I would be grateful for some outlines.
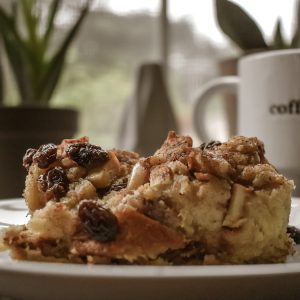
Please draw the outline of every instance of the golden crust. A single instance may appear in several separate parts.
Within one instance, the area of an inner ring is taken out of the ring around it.
[[[125,259],[130,262],[143,258],[152,259],[156,258],[159,254],[171,249],[176,249],[182,247],[184,244],[184,239],[183,235],[161,224],[157,221],[153,220],[134,210],[128,209],[129,210],[119,211],[115,214],[119,220],[120,231],[115,241],[107,243],[102,243],[92,240],[82,240],[78,239],[73,242],[71,252],[76,255],[108,257],[109,258]]]

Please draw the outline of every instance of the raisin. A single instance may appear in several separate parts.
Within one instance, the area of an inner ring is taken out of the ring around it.
[[[68,182],[69,184],[65,170],[60,167],[56,167],[52,169],[51,169],[46,173],[44,175],[40,175],[38,179],[38,182],[40,190],[47,193],[48,198],[54,198],[57,200],[66,195],[68,191]]]
[[[92,145],[88,143],[75,143],[69,145],[66,150],[67,155],[79,165],[87,168],[90,167],[103,164],[104,163],[109,159],[108,153],[98,146]]]
[[[33,162],[38,164],[38,167],[42,169],[44,169],[48,168],[50,164],[54,162],[56,160],[57,150],[57,146],[51,143],[49,143],[41,146],[34,155],[33,158]]]
[[[202,150],[211,149],[212,149],[216,146],[218,146],[222,144],[220,141],[211,141],[207,143],[202,143],[199,148]]]
[[[109,185],[108,187],[100,188],[99,187],[96,191],[99,198],[103,198],[105,195],[109,194],[110,190],[110,189]]]
[[[101,198],[110,193],[113,191],[119,191],[127,187],[128,182],[128,178],[122,178],[122,179],[116,182],[115,182],[110,186],[103,188],[101,188],[97,189],[97,193],[100,198]]]
[[[119,191],[127,187],[128,183],[128,178],[126,177],[122,177],[124,178],[120,178],[113,183],[112,184],[110,187],[109,192],[115,191]]]
[[[28,171],[33,161],[33,157],[36,153],[37,151],[38,150],[34,149],[31,148],[27,150],[23,158],[23,165]]]
[[[185,265],[192,262],[192,263],[196,261],[200,262],[203,261],[205,255],[205,251],[203,246],[200,242],[194,241],[196,242],[190,242],[184,247],[183,248],[174,250],[175,249],[170,249],[165,252],[161,255],[162,258],[175,265]]]
[[[85,229],[91,236],[94,239],[101,242],[106,242],[111,241],[115,239],[119,230],[118,222],[116,217],[109,210],[102,207],[101,205],[94,201],[82,201],[79,207],[78,215]]]
[[[293,226],[288,226],[287,228],[287,232],[292,239],[293,239],[296,244],[300,244],[300,230],[297,228]]]
[[[119,183],[115,183],[111,185],[110,192],[113,191],[119,191],[127,187],[127,182],[121,182]]]

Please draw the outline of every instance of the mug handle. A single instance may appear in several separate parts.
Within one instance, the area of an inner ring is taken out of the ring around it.
[[[238,86],[240,81],[239,76],[226,76],[218,78],[212,80],[203,86],[198,92],[194,102],[193,116],[193,120],[194,128],[197,134],[201,141],[205,141],[206,142],[212,139],[212,138],[208,136],[205,125],[204,121],[208,102],[212,99],[214,94],[221,92],[232,92],[237,95]]]

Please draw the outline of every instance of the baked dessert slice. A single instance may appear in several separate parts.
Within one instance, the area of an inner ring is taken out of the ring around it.
[[[51,144],[42,146],[37,150],[29,149],[24,158],[24,165],[28,170],[24,195],[32,218],[26,225],[9,227],[3,234],[3,242],[10,250],[12,257],[19,259],[108,264],[116,263],[131,264],[232,264],[284,262],[289,254],[293,254],[293,242],[287,232],[293,186],[293,182],[280,175],[266,159],[264,153],[264,145],[256,138],[249,138],[237,136],[224,143],[212,142],[197,147],[193,147],[191,138],[170,132],[166,140],[153,156],[141,158],[134,152],[115,150],[104,151],[101,147],[89,144],[87,137],[77,140],[65,140],[58,146]]]

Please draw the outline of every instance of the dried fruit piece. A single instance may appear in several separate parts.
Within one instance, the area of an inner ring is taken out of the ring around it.
[[[220,141],[211,141],[207,143],[202,143],[199,148],[202,150],[211,149],[212,149],[216,146],[218,146],[222,144]]]
[[[23,158],[23,165],[28,171],[33,161],[33,156],[36,154],[37,150],[32,148],[28,148]]]
[[[88,143],[73,143],[75,144],[70,144],[66,149],[66,151],[67,155],[79,165],[87,168],[90,167],[103,164],[104,163],[109,159],[108,153],[98,146],[92,145]]]
[[[57,146],[51,143],[49,143],[41,146],[34,155],[33,158],[33,162],[38,164],[38,167],[42,169],[44,169],[48,168],[50,164],[54,162],[56,160],[57,152]]]
[[[126,177],[123,182],[117,182],[112,184],[110,188],[110,192],[113,191],[119,191],[127,187],[128,181],[127,183],[128,179]]]
[[[60,167],[56,167],[52,169],[51,169],[46,173],[44,175],[40,175],[38,179],[38,181],[39,187],[42,191],[47,193],[47,198],[49,199],[54,197],[57,200],[66,195],[68,191],[68,179],[65,170]]]
[[[106,242],[114,240],[116,238],[119,228],[117,218],[108,210],[104,208],[99,204],[95,201],[87,200],[81,202],[78,211],[78,215],[85,229],[91,236],[94,239],[101,242]]]
[[[287,232],[294,241],[296,244],[300,244],[300,230],[294,226],[288,226],[287,228]]]
[[[116,182],[112,183],[112,185],[107,187],[102,188],[98,188],[97,191],[98,196],[101,198],[110,193],[113,191],[119,191],[127,187],[128,181],[128,179],[127,178],[123,178],[123,179]]]

